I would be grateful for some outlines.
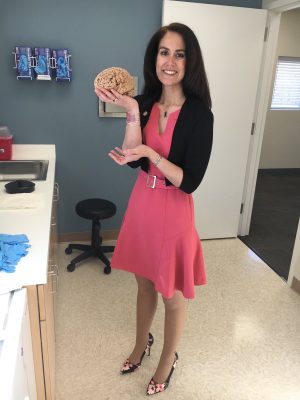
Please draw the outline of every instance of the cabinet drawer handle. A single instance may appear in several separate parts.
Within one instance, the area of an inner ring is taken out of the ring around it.
[[[48,273],[51,274],[57,274],[58,276],[58,267],[57,263],[52,262],[50,263],[49,261],[48,266]]]
[[[55,271],[53,267],[55,266],[51,266],[52,268],[49,267],[48,272],[49,275],[55,274]]]
[[[54,272],[50,272],[48,273],[51,283],[51,288],[50,293],[53,294],[57,292],[58,284],[58,278],[56,273]],[[55,281],[55,287],[54,289],[53,280]]]
[[[59,200],[59,186],[57,182],[55,182],[54,186],[53,201],[58,202]]]

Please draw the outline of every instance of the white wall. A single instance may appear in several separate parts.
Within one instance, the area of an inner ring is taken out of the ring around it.
[[[288,283],[291,287],[292,281],[293,283],[293,278],[296,278],[300,283],[300,218],[299,220],[298,229],[295,241],[293,253],[291,262],[291,266],[289,274]]]
[[[267,114],[263,141],[259,168],[300,168],[300,157],[299,153],[300,143],[300,110],[269,110]],[[277,56],[285,56],[300,57],[300,8],[282,13],[278,42],[277,49]],[[273,82],[275,77],[276,65],[274,65]],[[268,103],[271,104],[272,92]]]

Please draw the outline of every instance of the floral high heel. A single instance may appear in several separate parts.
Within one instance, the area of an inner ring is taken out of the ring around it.
[[[146,353],[149,357],[150,355],[150,349],[154,342],[154,339],[151,333],[149,331],[149,337],[146,348],[145,349],[141,356],[140,361],[136,364],[131,363],[129,359],[126,359],[121,370],[120,369],[120,374],[126,374],[131,373],[138,369],[141,365],[144,356]]]
[[[148,385],[146,394],[149,395],[151,395],[159,393],[164,391],[168,388],[171,377],[176,367],[178,360],[178,355],[176,351],[175,354],[175,359],[170,372],[165,382],[161,384],[157,383],[153,380],[153,377],[150,381]]]

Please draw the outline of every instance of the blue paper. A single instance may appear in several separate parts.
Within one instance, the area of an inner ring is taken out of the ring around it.
[[[15,51],[16,56],[17,78],[18,79],[33,79],[33,75],[31,65],[32,51],[30,47],[24,47],[16,46],[16,53]]]
[[[50,60],[50,48],[35,47],[34,49],[34,53],[36,60],[36,65],[34,69],[36,75],[36,79],[39,80],[51,80]]]
[[[72,76],[69,63],[69,59],[70,55],[69,54],[68,49],[53,49],[52,52],[53,57],[55,61],[54,62],[56,74],[56,80],[59,81],[70,81]]]

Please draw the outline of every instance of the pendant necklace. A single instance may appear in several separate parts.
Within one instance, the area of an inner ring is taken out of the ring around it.
[[[167,118],[168,116],[168,112],[171,107],[176,107],[180,106],[181,107],[184,101],[184,98],[183,101],[181,101],[178,103],[171,104],[167,106],[167,110],[162,111],[162,114],[163,118]]]

